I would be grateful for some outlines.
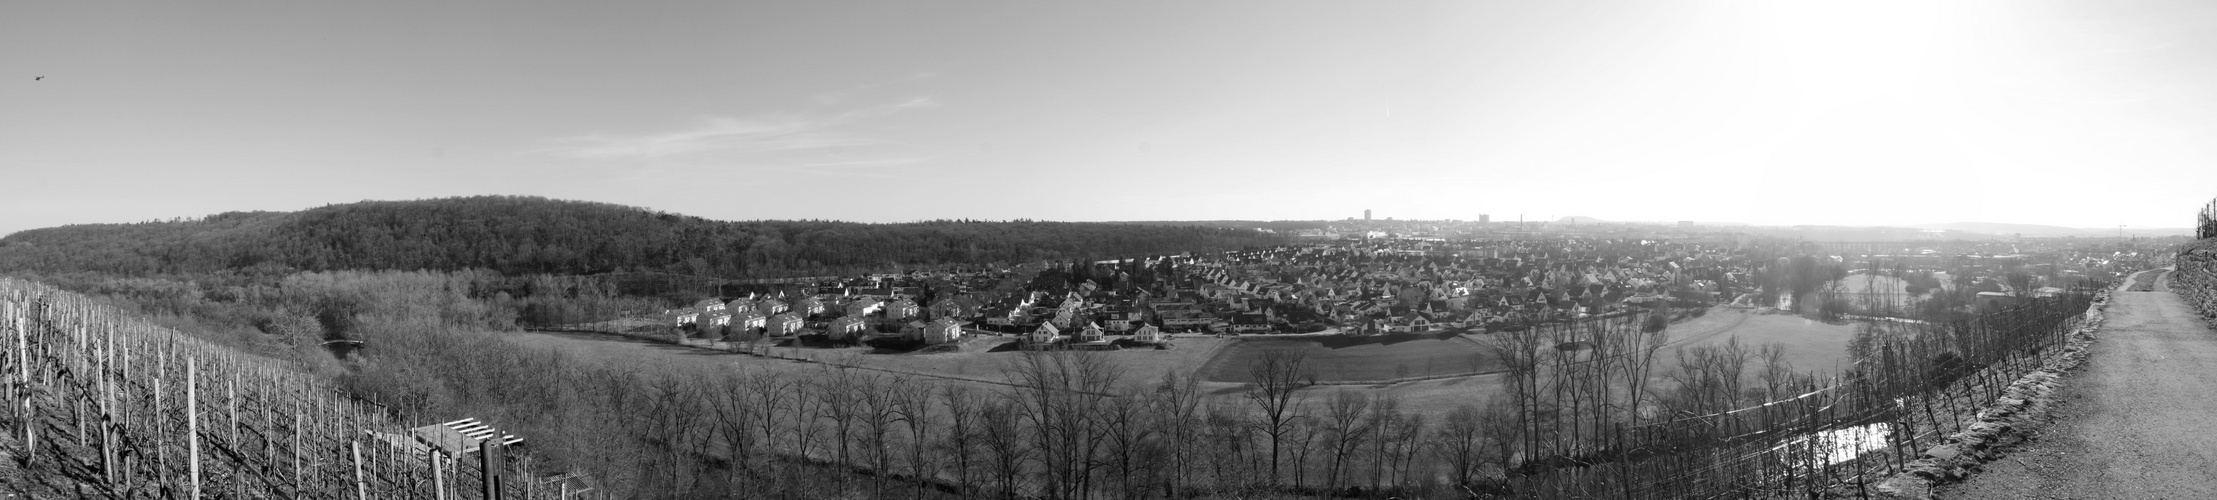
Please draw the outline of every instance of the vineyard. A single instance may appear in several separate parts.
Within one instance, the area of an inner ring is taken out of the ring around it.
[[[8,408],[1,417],[8,433],[0,442],[9,470],[0,473],[0,486],[33,498],[490,498],[575,498],[569,478],[541,479],[530,473],[530,457],[486,443],[478,451],[444,452],[414,437],[398,418],[373,402],[352,398],[278,362],[239,353],[125,315],[80,296],[21,281],[0,278],[0,333],[7,347],[0,357]]]

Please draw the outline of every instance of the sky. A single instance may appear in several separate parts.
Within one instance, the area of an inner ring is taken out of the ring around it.
[[[498,194],[609,202],[726,220],[817,219],[893,222],[934,219],[1161,220],[1377,218],[1543,220],[1575,215],[1611,220],[1870,225],[1979,221],[2087,227],[2186,227],[2217,185],[2217,3],[2195,1],[1505,2],[1122,1],[1118,2],[822,1],[677,2],[453,1],[89,2],[25,0],[0,3],[0,233],[62,224],[149,221],[244,210],[297,210],[338,203]]]

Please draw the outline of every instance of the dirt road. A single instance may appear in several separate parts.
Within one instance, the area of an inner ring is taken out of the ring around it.
[[[2212,332],[2185,303],[2169,292],[2118,292],[2107,310],[2108,318],[2082,371],[2069,376],[2060,392],[2050,423],[2038,431],[2036,440],[1992,463],[1968,481],[1939,489],[1940,498],[1980,499],[2059,498],[2088,499],[2125,498],[2217,498],[2217,332]],[[2158,281],[2155,290],[2167,290],[2168,279]]]

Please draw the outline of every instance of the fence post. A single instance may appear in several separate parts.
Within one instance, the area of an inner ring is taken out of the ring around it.
[[[482,498],[488,500],[494,500],[500,498],[496,486],[498,476],[495,462],[492,455],[495,448],[494,442],[501,438],[496,432],[494,435],[478,443],[478,450],[479,454]]]

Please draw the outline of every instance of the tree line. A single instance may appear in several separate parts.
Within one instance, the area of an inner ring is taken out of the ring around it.
[[[231,212],[198,219],[66,226],[22,231],[0,239],[0,269],[43,272],[86,271],[133,275],[202,273],[226,270],[441,270],[486,269],[505,274],[586,274],[615,271],[658,271],[722,277],[769,277],[1067,259],[1096,255],[1130,256],[1226,250],[1282,243],[1282,236],[1258,231],[1207,227],[1064,222],[943,220],[888,225],[829,221],[720,221],[609,204],[506,195],[405,201],[370,201],[326,206],[297,212]]]

